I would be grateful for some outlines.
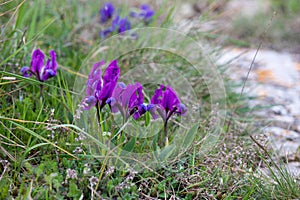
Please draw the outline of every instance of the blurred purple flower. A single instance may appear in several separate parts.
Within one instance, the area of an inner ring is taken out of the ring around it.
[[[104,75],[102,78],[102,72],[101,67],[106,63],[103,61],[94,64],[92,69],[88,77],[87,83],[86,96],[82,102],[81,104],[83,110],[89,110],[91,107],[100,105],[99,106],[100,111],[105,105],[108,98],[110,98],[117,83],[118,77],[119,79],[120,69],[117,64],[117,60],[113,60],[109,65],[106,70]]]
[[[131,24],[130,23],[126,17],[124,18],[120,18],[118,15],[115,20],[112,23],[112,28],[113,26],[116,30],[117,28],[118,33],[121,33],[130,29],[131,28]]]
[[[144,97],[142,91],[142,86],[141,84],[137,82],[133,84],[130,84],[126,86],[123,82],[118,82],[116,87],[113,92],[112,97],[107,100],[107,102],[110,106],[113,113],[120,111],[125,121],[126,121],[132,114],[134,119],[137,119],[142,115],[148,110],[146,105],[142,102],[144,102]]]
[[[111,26],[110,28],[109,26],[109,28],[102,31],[100,33],[101,38],[105,38],[114,31]]]
[[[27,66],[24,66],[20,71],[23,75],[24,77],[28,77],[32,76],[32,74],[36,76],[36,77],[39,81],[43,82],[52,77],[56,76],[57,67],[58,65],[56,61],[56,52],[55,54],[54,50],[50,50],[49,52],[51,59],[46,60],[46,64],[44,64],[45,55],[44,54],[40,49],[35,49],[32,55],[31,66],[31,68]]]
[[[103,23],[110,19],[111,18],[112,18],[114,11],[115,10],[113,4],[109,2],[107,3],[105,3],[102,8],[101,8],[99,12],[100,14],[100,19],[102,23],[103,21]]]
[[[126,17],[124,18],[120,18],[120,16],[116,16],[112,22],[112,23],[111,27],[100,32],[100,36],[103,38],[107,37],[110,33],[117,31],[118,33],[122,33],[130,29],[131,29],[131,24]]]
[[[130,15],[131,17],[138,18],[144,20],[144,22],[149,23],[151,21],[153,16],[154,16],[155,12],[151,9],[149,5],[145,4],[142,4],[140,8],[140,12],[139,13],[135,12],[131,12]]]
[[[169,86],[165,87],[164,85],[161,85],[160,88],[155,90],[154,94],[151,99],[151,103],[149,106],[149,110],[153,118],[155,119],[158,117],[157,113],[161,116],[165,123],[166,122],[167,122],[172,115],[175,114],[180,115],[184,115],[187,111],[187,109],[185,105],[181,103],[176,93],[173,89],[173,88]]]

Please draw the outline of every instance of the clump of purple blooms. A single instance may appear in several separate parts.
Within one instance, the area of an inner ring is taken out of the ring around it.
[[[118,77],[119,79],[120,70],[117,64],[117,60],[113,60],[108,66],[103,76],[102,77],[102,72],[101,67],[105,64],[104,60],[94,64],[92,69],[88,77],[88,80],[86,84],[87,87],[86,92],[86,96],[82,102],[82,106],[83,110],[89,110],[91,107],[96,106],[101,111],[104,106],[105,106],[107,99],[111,97],[113,91],[117,83]]]
[[[100,32],[100,37],[104,38],[111,34],[115,32],[123,34],[126,31],[131,29],[132,25],[133,24],[129,21],[128,17],[121,17],[118,12],[116,14],[115,9],[112,3],[108,2],[104,3],[99,12],[100,16],[100,22],[103,24],[107,24],[111,19],[111,25]],[[142,4],[139,12],[130,12],[129,16],[136,19],[141,20],[146,24],[149,24],[152,20],[155,13],[150,7],[150,6],[146,4]]]
[[[140,12],[131,12],[130,15],[132,17],[137,18],[142,20],[147,24],[151,22],[153,17],[155,13],[150,7],[150,6],[146,4],[142,4],[140,7]]]
[[[117,60],[113,60],[106,69],[103,76],[101,68],[106,63],[102,61],[94,64],[86,82],[86,96],[81,103],[80,106],[83,110],[89,110],[95,106],[97,110],[98,120],[100,120],[99,115],[106,104],[108,105],[112,113],[116,113],[120,112],[123,118],[123,122],[125,122],[131,117],[136,120],[138,120],[147,112],[149,112],[154,120],[160,116],[164,123],[164,131],[165,145],[168,145],[167,128],[169,119],[175,115],[183,116],[187,111],[186,106],[180,102],[179,98],[174,90],[171,86],[167,86],[161,85],[154,93],[149,104],[144,103],[143,86],[138,82],[126,85],[122,82],[118,82],[120,73],[120,69],[117,63]]]
[[[127,18],[122,18],[119,16],[118,16],[112,21],[112,25],[108,28],[103,31],[100,32],[100,36],[103,38],[107,37],[110,34],[116,31],[119,33],[122,33],[128,30],[130,30],[131,26],[131,24]]]

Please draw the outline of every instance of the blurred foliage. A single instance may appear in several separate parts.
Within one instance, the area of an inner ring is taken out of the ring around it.
[[[298,0],[270,0],[272,1],[272,5],[275,10],[279,12],[281,12],[290,16],[298,15],[300,10],[300,1]]]
[[[238,39],[243,40],[251,44],[256,47],[260,41],[263,41],[264,46],[269,48],[273,48],[277,50],[285,50],[298,51],[298,45],[300,41],[300,18],[299,14],[300,8],[300,0],[289,0],[285,1],[277,0],[272,0],[270,7],[267,11],[261,11],[256,13],[253,17],[245,16],[241,16],[233,20],[232,27],[229,31],[232,37]]]

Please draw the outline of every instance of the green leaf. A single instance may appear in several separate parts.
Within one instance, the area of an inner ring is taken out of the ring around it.
[[[79,197],[80,197],[82,193],[81,190],[79,190],[77,186],[74,182],[70,182],[69,188],[69,192],[68,192],[67,196],[70,197],[77,199],[79,199]]]
[[[39,139],[44,141],[53,146],[57,148],[63,152],[74,158],[79,159],[76,156],[64,149],[47,139],[38,134],[31,130],[13,121],[9,120],[7,120],[11,123],[15,125],[21,129],[22,130]],[[0,116],[0,119],[5,119],[5,117]]]
[[[39,165],[36,170],[36,177],[38,178],[43,174],[45,173],[45,164],[43,163]]]
[[[126,143],[123,148],[123,151],[127,153],[127,152],[131,152],[133,149],[136,143],[136,137],[132,137],[129,141],[129,142]]]
[[[147,112],[145,114],[145,125],[146,127],[150,124],[151,116],[150,118],[150,114],[151,113]]]
[[[154,151],[158,151],[157,150],[158,144],[157,146],[158,142],[158,135],[160,134],[156,134],[153,139],[153,141],[152,146]]]
[[[185,136],[184,140],[182,144],[182,149],[187,149],[192,143],[193,142],[198,131],[198,126],[200,125],[196,124],[191,127],[193,128],[190,128],[188,132]]]
[[[25,1],[24,1],[20,3],[19,6],[18,16],[16,21],[16,25],[15,26],[17,29],[20,28],[20,25],[22,21],[23,20],[26,13],[25,7],[24,4]]]
[[[168,157],[170,157],[173,152],[176,148],[177,147],[173,144],[170,145],[164,148],[161,152],[159,156],[159,160],[161,161],[165,161]]]

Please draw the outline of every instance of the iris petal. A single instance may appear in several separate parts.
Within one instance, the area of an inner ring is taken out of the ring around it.
[[[102,86],[101,90],[97,90],[95,94],[96,98],[101,102],[101,109],[105,104],[106,100],[111,97],[114,90],[116,86],[118,78],[119,78],[120,70],[120,69],[117,64],[117,60],[113,60],[109,65],[105,72],[104,76],[103,77],[103,88]]]
[[[50,50],[49,52],[51,59],[52,60],[48,59],[47,64],[47,68],[49,68],[56,72],[58,64],[57,65],[56,58],[56,54],[54,50]]]
[[[39,49],[37,49],[33,52],[32,56],[31,65],[31,71],[35,74],[39,75],[41,70],[44,65],[44,60],[45,56],[43,52]]]
[[[187,110],[186,106],[184,104],[180,103],[178,106],[178,109],[177,114],[182,115],[186,114]]]
[[[133,118],[136,120],[148,111],[147,106],[144,104],[140,104],[138,107],[137,111],[134,113]]]
[[[150,113],[153,119],[157,119],[158,117],[157,113],[157,109],[156,105],[153,104],[149,104],[147,107],[147,109]]]
[[[85,97],[81,103],[82,109],[83,110],[90,110],[90,108],[95,106],[97,102],[97,99],[93,96],[88,96],[86,97]]]
[[[56,72],[58,64],[57,65],[56,58],[56,54],[54,50],[50,50],[49,55],[50,53],[50,59],[47,60],[46,65],[44,65],[45,54],[39,49],[37,49],[33,51],[31,61],[31,68],[27,67],[27,66],[22,68],[20,72],[24,75],[22,76],[28,77],[34,74],[38,80],[42,82],[48,79],[49,78],[56,76]]]
[[[177,95],[173,89],[171,88],[173,87],[167,86],[165,91],[164,91],[161,105],[165,108],[166,112],[171,111],[180,103],[179,99]]]
[[[20,71],[23,75],[25,77],[31,77],[32,75],[32,73],[29,67],[27,66],[23,66],[25,67],[22,67]]]
[[[92,70],[89,75],[88,78],[86,85],[87,85],[86,94],[89,95],[93,95],[95,96],[96,91],[101,90],[102,88],[102,73],[101,66],[104,65],[105,62],[103,61],[101,61],[94,64]]]
[[[163,91],[164,85],[161,85],[160,88],[155,90],[154,94],[151,99],[151,104],[161,104],[163,95]]]
[[[52,77],[56,76],[56,71],[55,71],[51,69],[47,69],[45,70],[44,70],[43,74],[40,78],[41,81],[44,81]]]

